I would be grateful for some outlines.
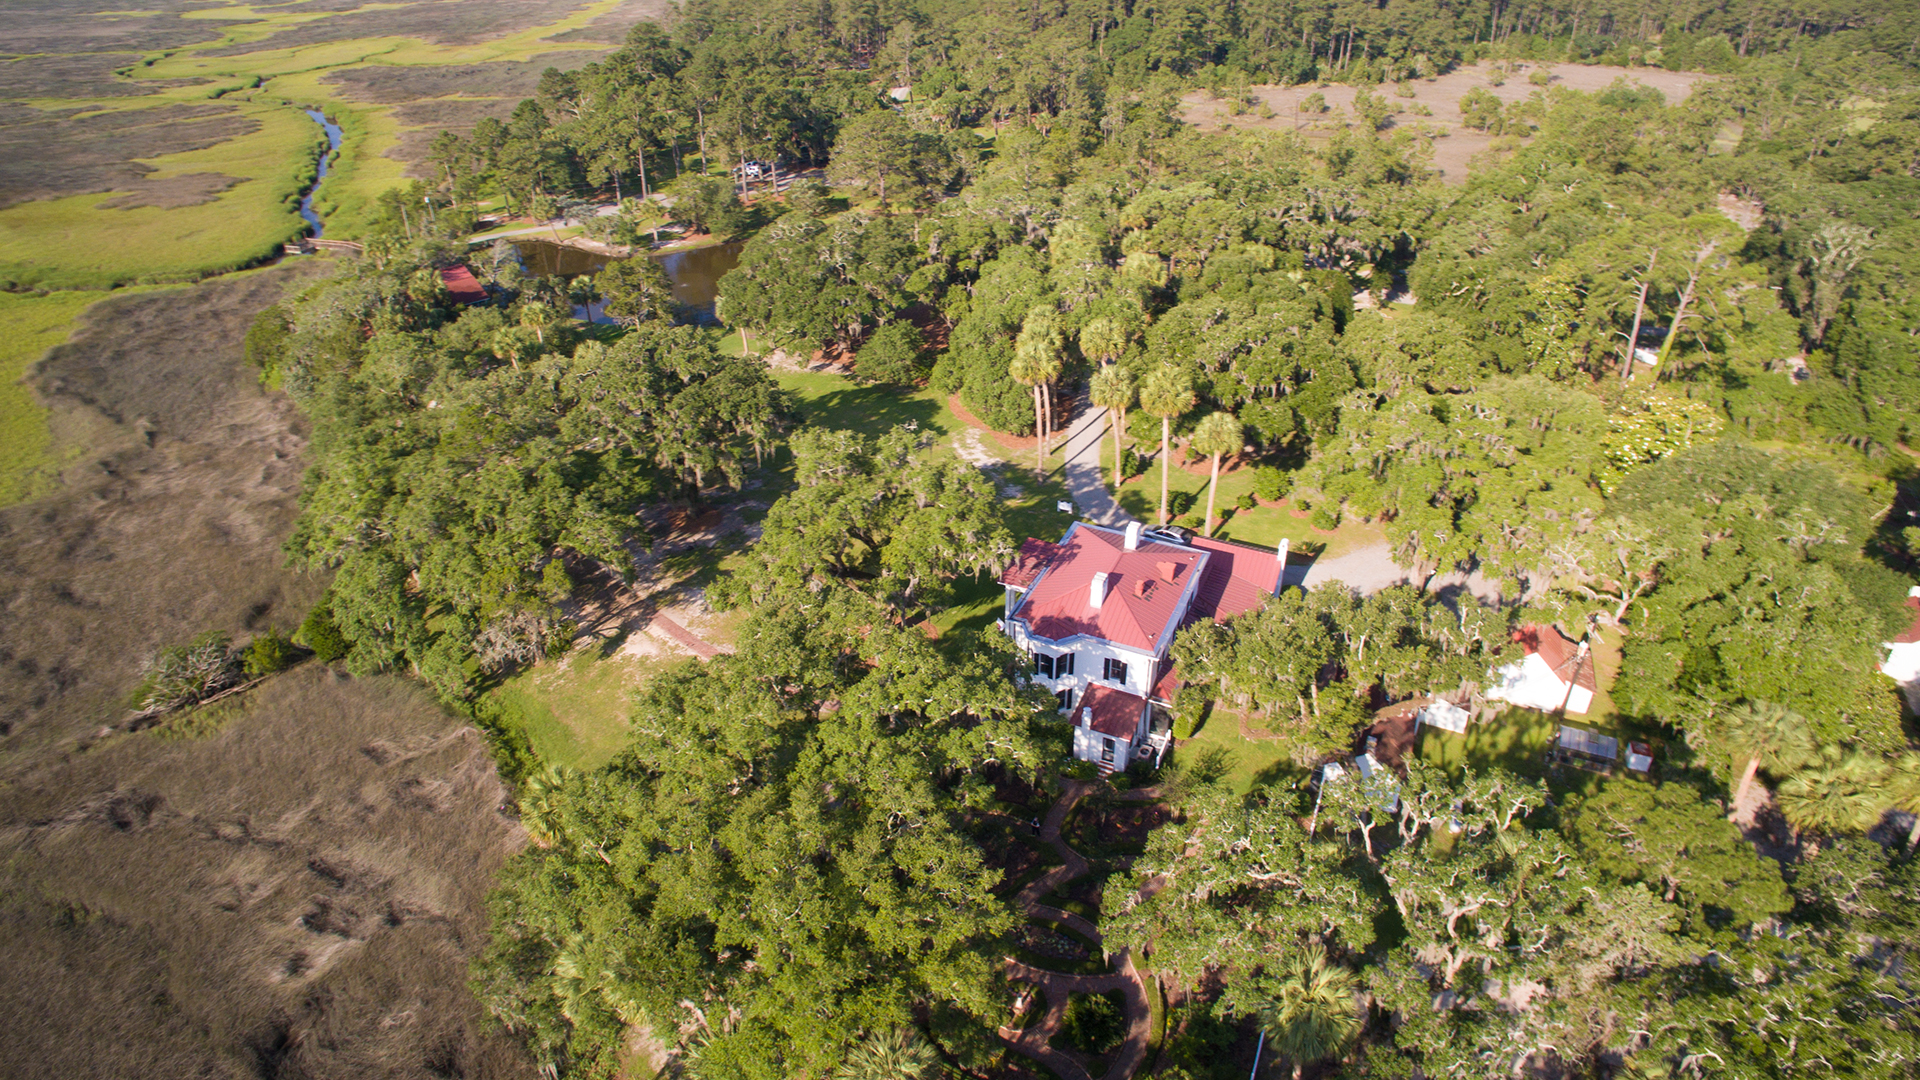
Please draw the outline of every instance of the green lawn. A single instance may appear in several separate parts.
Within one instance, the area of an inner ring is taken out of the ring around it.
[[[597,649],[582,648],[557,662],[544,663],[510,678],[491,693],[507,721],[525,732],[542,761],[588,771],[606,763],[626,744],[631,697],[649,676],[682,661],[684,657],[639,658],[618,654],[603,659]]]
[[[1224,753],[1230,763],[1225,779],[1235,793],[1245,794],[1254,788],[1289,784],[1306,777],[1307,771],[1294,764],[1286,743],[1279,741],[1255,741],[1242,737],[1235,714],[1216,705],[1191,738],[1177,744],[1172,752],[1172,760],[1191,763],[1210,753]]]
[[[1307,545],[1324,548],[1324,554],[1333,557],[1384,541],[1384,530],[1377,524],[1348,520],[1332,533],[1314,529],[1306,518],[1296,518],[1284,508],[1257,506],[1249,510],[1238,509],[1239,500],[1253,491],[1253,468],[1245,467],[1222,472],[1215,504],[1215,517],[1225,519],[1215,532],[1216,537],[1276,548],[1282,539],[1290,541],[1295,552]],[[1143,521],[1157,521],[1162,470],[1156,461],[1142,476],[1126,478],[1117,497],[1123,509]],[[1194,494],[1193,508],[1185,516],[1196,529],[1205,510],[1209,470],[1193,472],[1175,465],[1168,478],[1169,493],[1186,492]],[[1113,444],[1110,430],[1100,441],[1102,475],[1110,479],[1113,466]],[[1128,442],[1140,452],[1157,456],[1158,442]]]

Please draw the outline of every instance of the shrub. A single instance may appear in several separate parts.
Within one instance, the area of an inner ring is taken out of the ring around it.
[[[1234,504],[1241,511],[1250,511],[1256,508],[1258,500],[1252,492],[1244,493]]]
[[[1332,531],[1339,526],[1341,517],[1339,505],[1330,503],[1322,503],[1312,511],[1310,522],[1314,528],[1326,531]]]
[[[1144,474],[1146,467],[1146,457],[1133,447],[1129,447],[1124,450],[1121,470],[1124,477],[1136,477]]]
[[[855,357],[855,377],[861,381],[898,385],[917,384],[926,374],[923,356],[924,340],[916,327],[906,321],[895,321],[878,328],[861,347]]]
[[[1185,515],[1193,509],[1197,498],[1195,493],[1187,491],[1174,491],[1169,494],[1168,503],[1169,516],[1178,516]]]
[[[247,677],[256,678],[275,673],[291,666],[298,659],[295,647],[290,639],[275,629],[269,629],[266,633],[254,638],[246,648],[242,660],[242,667]]]
[[[323,598],[309,613],[295,634],[293,640],[311,650],[323,663],[332,664],[344,658],[351,649],[351,644],[336,624],[329,599]]]
[[[283,357],[292,338],[292,324],[288,312],[276,303],[261,311],[246,334],[243,347],[246,361],[260,370],[263,384],[273,385],[277,380]]]
[[[1074,1048],[1089,1054],[1102,1054],[1117,1045],[1125,1031],[1124,999],[1118,990],[1098,994],[1076,994],[1071,997],[1062,1020],[1060,1032]]]
[[[1262,466],[1255,469],[1253,479],[1253,495],[1260,499],[1275,502],[1285,498],[1293,488],[1293,475],[1279,468],[1270,466]]]
[[[237,684],[240,677],[239,656],[231,649],[228,634],[209,631],[185,645],[164,649],[148,663],[146,677],[134,694],[134,707],[144,712],[161,712],[197,703]]]

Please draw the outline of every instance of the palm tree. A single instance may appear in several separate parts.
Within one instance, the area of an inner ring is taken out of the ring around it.
[[[522,822],[530,837],[540,847],[551,847],[559,841],[561,829],[560,808],[562,790],[576,775],[574,771],[558,765],[551,765],[527,778],[517,798]]]
[[[1874,756],[1854,751],[1843,755],[1837,752],[1825,755],[1821,761],[1795,774],[1780,785],[1776,798],[1781,812],[1796,830],[1813,830],[1828,833],[1848,832],[1870,828],[1878,818],[1884,804],[1877,794],[1884,789],[1884,780],[1889,770],[1885,762]]]
[[[1133,374],[1120,366],[1108,365],[1094,373],[1090,387],[1090,397],[1095,406],[1108,410],[1115,445],[1114,472],[1114,486],[1117,493],[1122,482],[1122,450],[1121,441],[1126,411],[1134,403],[1136,384]]]
[[[1322,946],[1313,946],[1289,960],[1281,971],[1275,999],[1260,1011],[1259,1020],[1276,1050],[1292,1062],[1293,1076],[1298,1080],[1305,1064],[1344,1054],[1357,1040],[1363,1026],[1355,1001],[1353,975],[1345,968],[1329,962]]]
[[[870,1033],[850,1049],[846,1058],[833,1074],[834,1080],[934,1080],[945,1075],[936,1052],[912,1026],[902,1026],[883,1032]]]
[[[553,305],[540,301],[529,301],[519,305],[518,323],[521,328],[532,330],[540,346],[544,348],[544,330],[559,320],[560,316],[558,311]]]
[[[1162,363],[1148,374],[1140,393],[1141,408],[1162,419],[1162,434],[1160,456],[1162,479],[1159,509],[1159,523],[1165,525],[1168,519],[1168,481],[1170,465],[1170,436],[1172,419],[1186,412],[1196,400],[1190,375],[1181,367],[1171,363]]]
[[[1717,736],[1726,745],[1736,760],[1745,756],[1747,763],[1734,794],[1732,815],[1743,802],[1759,770],[1764,765],[1771,770],[1791,769],[1807,761],[1813,755],[1815,747],[1806,719],[1782,706],[1767,702],[1756,701],[1743,704],[1726,714]]]
[[[1016,342],[1009,374],[1018,382],[1031,388],[1034,396],[1038,444],[1036,455],[1036,480],[1043,474],[1048,445],[1049,422],[1051,417],[1049,384],[1058,376],[1062,366],[1061,355],[1064,339],[1055,310],[1049,305],[1038,305],[1028,311]]]
[[[1130,336],[1126,327],[1118,318],[1111,316],[1098,316],[1088,321],[1082,328],[1078,337],[1081,353],[1088,359],[1098,361],[1103,367],[1113,364],[1125,350]]]
[[[1906,812],[1915,817],[1907,838],[1908,852],[1913,852],[1920,843],[1920,755],[1907,754],[1890,763],[1884,775],[1883,801],[1892,807]]]
[[[1206,515],[1203,522],[1203,535],[1210,535],[1214,527],[1214,507],[1221,461],[1224,455],[1236,453],[1244,446],[1244,429],[1235,416],[1225,411],[1216,411],[1203,419],[1197,427],[1191,439],[1192,449],[1211,457],[1211,477],[1209,482]]]

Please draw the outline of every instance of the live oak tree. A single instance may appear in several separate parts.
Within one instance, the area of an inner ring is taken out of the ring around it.
[[[1629,475],[1616,491],[1612,506],[1673,548],[1659,566],[1656,585],[1631,604],[1636,630],[1626,643],[1614,694],[1628,708],[1706,734],[1741,702],[1770,702],[1803,716],[1813,744],[1852,742],[1881,753],[1905,742],[1897,733],[1899,706],[1891,683],[1876,671],[1886,627],[1877,615],[1883,602],[1862,591],[1877,575],[1864,567],[1851,523],[1865,520],[1865,496],[1825,467],[1722,441],[1678,453]],[[1735,777],[1744,774],[1750,759],[1728,763]],[[1795,670],[1822,670],[1820,679],[1797,678]]]
[[[402,303],[361,310],[362,340],[309,338],[322,349],[299,358],[298,394],[314,421],[313,462],[302,488],[302,514],[286,547],[297,564],[335,570],[329,600],[335,623],[351,646],[345,661],[356,671],[411,667],[451,697],[465,695],[474,676],[469,664],[480,648],[497,663],[536,656],[568,636],[559,625],[547,569],[557,548],[625,572],[632,509],[644,496],[673,496],[721,477],[738,484],[745,461],[775,446],[786,424],[786,400],[760,366],[722,357],[695,329],[649,325],[610,347],[592,341],[555,352],[565,334],[526,335],[523,351],[504,364],[491,351],[504,319],[485,308],[432,326]],[[353,309],[342,306],[369,282],[351,274],[302,300],[296,317],[327,322]]]
[[[941,605],[956,579],[1001,570],[1016,550],[992,483],[973,466],[954,458],[940,459],[931,452],[931,441],[901,428],[875,439],[852,432],[807,429],[792,436],[797,489],[776,501],[751,552],[753,569],[714,589],[721,601],[759,605],[835,583],[855,589],[892,608],[898,618]]]
[[[1509,582],[1530,584],[1550,579],[1556,548],[1574,540],[1600,513],[1601,501],[1592,484],[1602,461],[1592,444],[1606,422],[1593,398],[1534,378],[1493,380],[1465,394],[1433,394],[1414,389],[1382,400],[1355,395],[1344,404],[1341,433],[1318,453],[1302,479],[1358,514],[1387,516],[1387,534],[1402,562],[1434,573],[1475,564]]]
[[[525,1039],[548,1067],[592,1071],[614,1061],[626,1025],[643,1023],[670,1040],[688,1039],[703,1073],[759,1079],[825,1073],[859,1051],[862,1034],[910,1025],[927,1010],[962,1028],[989,1031],[1004,1018],[1006,991],[996,968],[1002,938],[1017,924],[1011,909],[992,892],[982,853],[961,826],[972,778],[987,766],[1029,769],[1034,760],[1025,720],[1037,706],[1008,679],[1009,666],[987,649],[956,663],[915,630],[875,620],[871,602],[840,588],[794,597],[748,621],[738,654],[665,672],[634,699],[632,744],[609,766],[565,785],[550,818],[555,842],[516,858],[491,902],[493,938],[475,968],[475,988],[492,1015]]]

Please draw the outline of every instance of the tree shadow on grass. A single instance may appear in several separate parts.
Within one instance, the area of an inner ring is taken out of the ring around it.
[[[913,424],[915,429],[938,435],[948,434],[945,426],[934,422],[940,410],[936,403],[925,398],[901,396],[897,390],[878,386],[836,390],[799,404],[806,423],[812,426],[851,430],[870,435],[878,435],[906,424]]]

